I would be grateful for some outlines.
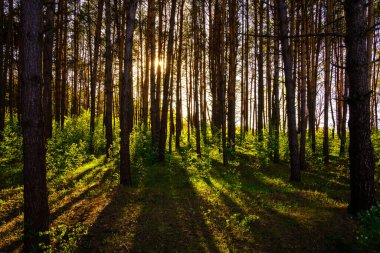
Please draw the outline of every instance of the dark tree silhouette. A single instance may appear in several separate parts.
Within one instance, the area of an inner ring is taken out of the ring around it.
[[[42,0],[21,0],[22,50],[23,50],[22,67],[22,123],[23,135],[24,175],[24,252],[33,252],[40,251],[39,243],[48,243],[48,237],[38,234],[49,230],[49,213],[46,176],[45,145],[42,102],[42,35],[42,11],[43,7]]]

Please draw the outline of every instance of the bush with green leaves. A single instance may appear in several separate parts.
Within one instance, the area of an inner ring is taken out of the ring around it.
[[[88,122],[90,121],[90,115],[88,111],[86,111],[80,116],[75,118],[66,117],[64,129],[56,129],[52,138],[48,141],[47,150],[47,164],[49,168],[60,170],[69,170],[77,167],[92,158],[90,154],[90,150],[91,136]],[[105,137],[102,128],[99,123],[95,129],[93,140],[94,150],[94,156],[102,155],[105,151]],[[97,123],[101,122],[101,119],[97,119]]]
[[[22,152],[23,148],[23,140],[21,131],[17,124],[6,124],[6,126],[3,132],[3,139],[0,143],[0,158],[6,162],[8,163],[21,162],[23,157]]]
[[[79,245],[81,240],[84,236],[88,234],[88,227],[82,223],[78,223],[73,227],[68,227],[67,225],[63,224],[56,226],[51,227],[49,231],[41,234],[48,234],[52,243],[48,245],[40,245],[44,252],[48,253],[55,252],[75,252]]]
[[[376,250],[380,249],[380,239],[379,241],[380,235],[380,204],[372,207],[370,210],[359,213],[357,218],[358,222],[357,239],[360,244],[366,247],[369,251]]]

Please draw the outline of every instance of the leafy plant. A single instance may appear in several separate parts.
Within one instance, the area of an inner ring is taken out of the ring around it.
[[[380,235],[380,204],[372,207],[370,210],[362,212],[358,214],[358,224],[359,224],[357,232],[357,239],[360,244],[366,247],[370,250],[380,249],[380,239],[379,241]]]
[[[20,130],[16,124],[7,124],[3,132],[3,139],[0,143],[0,148],[1,152],[0,154],[0,158],[4,159],[7,163],[11,163],[18,162],[22,161],[22,156],[23,158],[22,152],[23,140],[22,135]]]
[[[88,230],[87,226],[81,223],[77,223],[74,227],[71,228],[64,224],[61,224],[57,226],[50,228],[50,231],[44,233],[49,235],[51,240],[51,245],[41,245],[42,250],[47,253],[58,252],[62,252],[66,253],[71,252],[75,252],[75,251],[79,245],[81,238],[88,234]]]

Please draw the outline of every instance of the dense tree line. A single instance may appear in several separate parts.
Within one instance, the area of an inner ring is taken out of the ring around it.
[[[269,154],[274,163],[279,161],[280,131],[287,132],[290,164],[290,180],[301,181],[301,171],[307,169],[305,149],[308,144],[316,155],[316,133],[323,124],[323,155],[325,164],[329,163],[329,139],[338,137],[341,142],[340,153],[345,154],[349,142],[351,199],[349,210],[353,213],[368,209],[375,203],[374,175],[374,158],[370,133],[379,128],[378,123],[379,42],[380,1],[295,0],[210,0],[206,1],[190,0],[54,0],[0,0],[0,138],[8,115],[10,122],[17,121],[23,130],[24,161],[25,236],[24,245],[26,252],[38,249],[38,242],[48,242],[48,237],[38,235],[49,228],[49,215],[46,184],[45,146],[54,128],[59,131],[65,127],[65,116],[76,117],[86,110],[90,110],[91,118],[89,124],[92,146],[96,119],[103,117],[107,142],[107,158],[114,145],[113,129],[120,127],[120,184],[132,185],[129,137],[137,127],[150,133],[157,162],[164,162],[166,151],[172,152],[173,141],[176,150],[181,151],[183,130],[187,129],[187,145],[194,145],[197,153],[201,158],[203,145],[219,145],[224,164],[232,160],[236,143],[252,133],[263,146],[271,150]],[[347,137],[347,122],[349,127],[349,140]]]

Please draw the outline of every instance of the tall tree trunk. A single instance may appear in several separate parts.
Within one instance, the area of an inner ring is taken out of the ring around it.
[[[250,123],[249,116],[249,88],[249,38],[248,34],[249,28],[249,0],[246,0],[245,9],[246,9],[245,14],[246,29],[245,44],[245,51],[244,55],[245,59],[244,64],[245,62],[244,70],[245,68],[245,77],[244,75],[245,83],[245,103],[244,101],[245,107],[245,127],[244,125],[245,132],[248,132],[249,128],[249,121]]]
[[[10,119],[10,123],[12,126],[14,121],[13,118],[13,114],[14,94],[14,68],[13,70],[14,63],[14,53],[15,49],[14,42],[14,11],[13,4],[14,4],[13,0],[9,0],[9,14],[8,12],[9,17],[9,21],[8,25],[9,29],[9,46],[10,44],[9,53],[9,78],[8,76],[9,84],[9,109]]]
[[[106,0],[106,11],[105,16],[106,22],[106,58],[105,75],[106,81],[105,79],[106,106],[105,115],[106,137],[106,155],[108,159],[110,154],[110,149],[112,145],[113,140],[112,123],[112,111],[113,97],[113,93],[112,62],[112,54],[111,31],[111,22],[112,24],[111,15],[111,0]]]
[[[72,96],[72,100],[71,115],[73,116],[77,116],[79,112],[78,97],[78,73],[79,51],[79,25],[78,6],[79,8],[78,3],[80,4],[79,0],[75,0],[74,3],[74,32],[73,37],[74,37],[73,41],[74,53],[73,61],[74,69],[73,78],[74,80],[73,85]]]
[[[221,18],[219,34],[220,37],[219,42],[220,40],[219,69],[218,75],[219,80],[220,94],[219,99],[220,97],[220,103],[222,134],[222,138],[223,160],[223,164],[227,166],[228,160],[227,160],[226,137],[226,82],[224,74],[226,70],[225,62],[225,53],[224,55],[225,47],[225,40],[224,36],[225,32],[224,21],[226,17],[226,0],[222,0],[221,7]]]
[[[375,197],[374,178],[374,158],[373,149],[371,141],[370,120],[370,96],[368,74],[368,59],[366,44],[366,22],[364,13],[366,1],[362,0],[346,0],[344,6],[347,32],[346,37],[346,46],[347,50],[346,69],[349,80],[349,109],[350,116],[349,120],[350,140],[349,148],[350,160],[350,179],[351,197],[349,207],[349,211],[355,214],[362,210],[367,210],[376,203]]]
[[[55,7],[54,2],[46,0],[46,4],[45,25],[45,30],[43,54],[43,102],[44,114],[45,138],[47,139],[52,137],[52,81],[53,77],[52,73],[53,69],[53,61],[54,27],[54,15]]]
[[[348,105],[346,100],[344,100],[342,116],[341,129],[341,138],[340,151],[340,155],[343,156],[345,154],[346,150],[346,127],[347,109]],[[348,97],[349,89],[349,81],[348,76],[346,71],[345,77],[344,90],[344,98],[346,98]]]
[[[300,150],[299,154],[300,160],[300,169],[302,170],[306,169],[305,159],[306,147],[306,90],[307,84],[306,61],[306,57],[308,57],[306,53],[306,49],[307,43],[306,38],[301,41],[301,69],[301,76],[300,99],[300,124],[299,129],[300,127]],[[306,1],[304,0],[302,2],[302,21],[301,25],[303,34],[307,34],[307,8]]]
[[[131,173],[130,148],[130,134],[133,128],[133,90],[132,67],[133,60],[132,55],[134,26],[138,0],[128,0],[127,13],[125,47],[124,76],[123,83],[120,84],[120,100],[119,98],[120,106],[120,154],[120,183],[123,185],[131,185],[132,183]]]
[[[172,0],[170,23],[169,34],[168,45],[166,63],[165,74],[163,86],[163,96],[162,111],[160,131],[159,146],[159,158],[158,156],[159,161],[164,161],[165,157],[165,151],[167,135],[167,122],[168,114],[169,92],[170,77],[172,65],[173,50],[174,30],[174,26],[176,7],[176,0]]]
[[[61,117],[60,122],[61,127],[62,131],[64,128],[64,124],[66,113],[66,105],[67,97],[66,99],[67,85],[68,72],[67,59],[67,51],[68,23],[68,5],[67,0],[62,0],[64,1],[63,6],[63,12],[64,18],[62,18],[63,22],[63,30],[62,51],[63,49],[62,56],[62,73],[61,94],[61,104],[60,108],[61,110],[60,115]]]
[[[12,47],[13,25],[13,2],[14,1],[10,0],[8,2],[8,16],[7,21],[8,19],[7,26],[6,43],[5,52],[4,63],[3,69],[1,73],[2,74],[0,82],[4,85],[4,90],[0,91],[2,98],[0,98],[0,100],[3,100],[0,104],[3,103],[3,106],[0,106],[0,114],[4,114],[0,117],[1,118],[5,119],[5,109],[6,105],[5,96],[7,88],[6,86],[11,56],[12,56],[12,52],[11,51]],[[0,124],[0,125],[3,124],[3,127],[0,126],[0,141],[1,139],[1,133],[4,128],[4,122]]]
[[[229,0],[228,5],[229,3],[229,23],[230,27],[229,32],[229,47],[230,45],[229,51],[230,55],[229,56],[229,71],[228,94],[228,144],[230,148],[235,149],[235,134],[236,130],[235,123],[235,104],[236,100],[235,96],[236,80],[237,51],[237,36],[238,38],[237,29],[238,29],[237,24],[237,0]]]
[[[375,6],[374,1],[369,1],[368,4],[368,29],[369,31],[367,35],[367,57],[369,66],[368,67],[368,78],[370,86],[370,89],[375,91],[377,90],[373,88],[375,82],[374,81],[373,86],[371,81],[372,73],[372,69],[374,65],[372,62],[372,53],[374,49],[373,46],[373,39],[374,35],[373,31],[375,30],[374,24],[375,26]],[[375,125],[374,121],[375,117],[374,108],[373,103],[374,105],[376,95],[375,97],[374,95],[372,100],[371,98],[371,127],[374,127]]]
[[[3,132],[5,125],[5,109],[6,85],[2,75],[3,70],[4,54],[3,50],[4,38],[3,30],[4,16],[4,0],[0,0],[0,52],[0,102],[0,141],[3,140]]]
[[[157,108],[156,97],[155,67],[156,55],[155,50],[156,52],[155,45],[155,20],[156,4],[154,0],[149,0],[148,5],[147,31],[147,40],[149,41],[150,57],[150,88],[151,104],[150,111],[151,121],[151,125],[152,143],[153,147],[157,147],[159,139],[159,125],[157,125],[157,117],[159,117],[159,108]]]
[[[93,137],[94,139],[95,123],[95,115],[96,85],[98,73],[98,62],[100,47],[101,26],[102,22],[103,10],[104,0],[98,0],[96,26],[94,42],[94,50],[92,66],[91,73],[90,88],[91,92],[90,97],[91,102],[90,109],[90,146],[91,152],[94,152],[94,142]]]
[[[271,123],[273,132],[271,136],[271,145],[270,145],[273,150],[273,158],[272,158],[274,162],[279,162],[279,145],[280,117],[280,111],[279,88],[279,72],[280,68],[279,63],[279,55],[280,51],[279,46],[279,42],[276,38],[274,41],[274,68],[273,87],[272,108]],[[276,9],[274,16],[275,20],[275,23],[278,23],[278,14]],[[275,35],[278,35],[279,31],[277,26],[274,30]]]
[[[58,2],[58,6],[56,34],[56,42],[55,51],[56,57],[55,55],[56,60],[55,67],[55,88],[54,86],[55,94],[54,93],[55,100],[54,98],[55,106],[55,112],[54,110],[55,116],[56,128],[59,128],[60,124],[61,116],[61,100],[62,72],[62,45],[63,37],[62,39],[63,33],[63,6],[64,2],[63,0],[59,0]]]
[[[277,5],[279,18],[280,32],[280,38],[282,50],[282,54],[284,65],[285,75],[286,97],[286,103],[288,119],[288,133],[289,147],[290,155],[291,175],[290,179],[294,181],[299,181],[301,177],[300,170],[298,149],[298,145],[296,123],[295,96],[295,83],[293,79],[292,64],[292,54],[291,49],[289,45],[288,32],[287,7],[284,0],[277,0]]]
[[[328,135],[329,123],[329,118],[328,114],[329,114],[330,91],[330,82],[331,68],[330,64],[331,58],[331,39],[328,35],[325,38],[325,55],[324,78],[324,86],[325,90],[324,97],[324,129],[323,148],[324,162],[325,164],[329,163],[329,139]],[[333,18],[332,15],[332,4],[331,0],[327,0],[327,18],[326,33],[329,33],[331,30],[331,22]]]
[[[194,124],[196,131],[196,151],[199,157],[201,156],[200,139],[200,130],[199,115],[200,117],[199,108],[199,53],[200,49],[199,42],[199,38],[198,15],[198,0],[193,0],[192,7],[193,28],[194,44],[194,52],[193,50],[194,56],[194,103],[195,107]]]
[[[263,126],[264,106],[264,82],[263,77],[264,73],[263,66],[263,61],[264,57],[263,50],[263,36],[260,36],[259,40],[258,55],[258,96],[257,127],[258,139],[260,142],[263,141]],[[264,1],[262,0],[258,0],[260,1],[259,6],[260,19],[259,24],[263,24],[264,7],[263,9]],[[262,35],[263,33],[263,25],[259,25],[259,34]]]
[[[49,239],[47,235],[41,236],[39,233],[49,231],[49,217],[48,196],[46,180],[46,157],[43,118],[42,97],[42,39],[41,35],[43,27],[42,20],[42,15],[43,7],[42,0],[21,0],[21,41],[23,50],[22,59],[22,113],[23,145],[24,168],[23,172],[24,176],[24,252],[31,252],[41,251],[40,243],[49,243]]]
[[[180,141],[182,126],[182,95],[181,77],[182,79],[181,72],[182,68],[181,66],[182,62],[183,32],[183,19],[184,21],[183,13],[185,0],[182,0],[181,3],[180,12],[179,43],[178,49],[177,66],[177,70],[176,91],[176,144],[176,149],[179,150],[180,148]]]

